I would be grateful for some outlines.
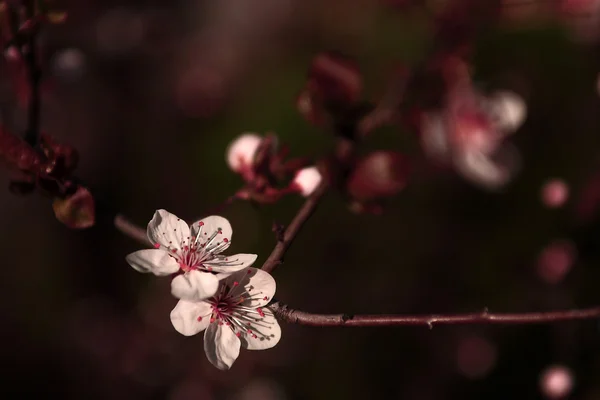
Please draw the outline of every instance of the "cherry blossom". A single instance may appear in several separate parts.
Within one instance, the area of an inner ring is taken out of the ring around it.
[[[204,347],[207,358],[213,365],[222,370],[228,370],[239,356],[240,346],[250,350],[261,350],[273,347],[279,342],[281,335],[281,329],[272,311],[266,307],[275,293],[276,283],[272,276],[266,272],[255,268],[247,268],[232,274],[222,280],[215,295],[202,301],[196,301],[180,300],[171,313],[171,320],[174,327],[178,332],[186,336],[191,336],[204,331]]]
[[[505,138],[516,131],[526,117],[526,104],[517,94],[507,91],[498,91],[489,96],[485,96],[477,92],[469,86],[450,91],[445,109],[441,112],[425,113],[421,119],[421,141],[426,154],[437,161],[452,165],[464,177],[474,183],[492,189],[498,188],[508,183],[514,172],[516,155],[510,147],[503,143]]]
[[[194,223],[190,226],[181,219],[165,210],[156,210],[153,218],[148,225],[147,232],[148,238],[154,245],[154,249],[139,250],[128,255],[126,259],[133,268],[140,272],[163,276],[174,274],[178,274],[173,280],[171,286],[172,293],[175,297],[191,301],[198,301],[213,296],[217,291],[219,284],[219,280],[234,272],[245,268],[253,264],[258,255],[253,254],[239,254],[228,256],[220,254],[231,245],[232,228],[228,220],[220,216],[209,216]]]

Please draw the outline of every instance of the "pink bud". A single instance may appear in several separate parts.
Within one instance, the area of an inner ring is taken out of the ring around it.
[[[574,383],[573,377],[571,371],[565,367],[560,365],[556,365],[548,368],[543,372],[540,378],[540,387],[543,394],[550,399],[559,399],[566,398],[570,393],[573,387]]]
[[[354,103],[359,99],[363,84],[361,75],[357,65],[354,61],[341,55],[329,52],[325,52],[315,56],[312,62],[309,73],[309,82],[314,85],[313,90],[317,92],[326,101],[338,102],[348,104]]]
[[[297,172],[291,186],[295,188],[305,197],[310,196],[320,184],[322,180],[322,176],[317,167],[310,167],[304,168],[298,171]]]
[[[57,219],[70,228],[77,229],[85,229],[93,226],[95,222],[95,208],[93,196],[86,188],[79,186],[75,193],[65,198],[56,198],[53,203],[53,208]]]
[[[543,204],[549,208],[557,208],[563,206],[568,199],[569,195],[569,188],[567,184],[562,180],[558,179],[553,179],[546,182],[542,187],[541,196]]]
[[[240,172],[249,167],[253,164],[253,160],[257,150],[262,142],[263,138],[257,134],[251,133],[244,133],[231,142],[226,151],[226,158],[228,166],[235,172]]]
[[[399,153],[391,151],[377,151],[368,155],[357,163],[347,182],[347,190],[352,197],[358,200],[366,201],[373,200],[384,197],[390,197],[395,195],[401,191],[406,185],[409,172],[409,164],[405,156]]]

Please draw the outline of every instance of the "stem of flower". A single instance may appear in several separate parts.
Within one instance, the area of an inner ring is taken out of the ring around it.
[[[151,247],[153,245],[149,240],[147,236],[146,230],[134,224],[121,214],[117,214],[114,219],[114,227],[125,235],[137,241],[146,246]]]
[[[387,326],[424,326],[431,329],[436,325],[498,325],[521,324],[544,324],[569,321],[592,319],[600,319],[600,307],[559,311],[518,313],[490,313],[486,308],[483,312],[459,314],[434,315],[362,315],[340,314],[314,314],[290,308],[283,304],[277,302],[269,306],[280,320],[285,322],[318,327],[335,326],[364,327]]]

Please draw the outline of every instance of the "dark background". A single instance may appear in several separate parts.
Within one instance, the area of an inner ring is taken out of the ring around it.
[[[413,328],[315,328],[284,324],[282,342],[272,350],[242,353],[230,372],[219,372],[204,359],[202,334],[188,339],[174,332],[168,316],[176,301],[169,293],[169,281],[136,273],[123,258],[140,246],[104,223],[87,231],[69,230],[54,219],[49,200],[38,196],[19,197],[6,193],[0,195],[0,291],[2,398],[129,399],[341,399],[354,398],[471,399],[542,398],[539,375],[551,365],[560,364],[571,370],[576,383],[570,399],[600,400],[600,346],[598,321],[570,322],[552,325]],[[600,226],[586,189],[599,186],[593,179],[600,166],[600,102],[596,88],[599,55],[593,30],[585,30],[586,20],[561,13],[548,1],[512,6],[500,22],[477,35],[473,63],[476,82],[482,89],[507,88],[519,92],[528,103],[527,121],[511,139],[521,152],[522,168],[515,180],[500,193],[490,193],[470,184],[451,171],[436,169],[425,159],[415,133],[405,128],[381,128],[360,149],[397,149],[410,156],[414,166],[407,189],[389,201],[383,216],[351,214],[341,195],[329,194],[285,257],[285,264],[274,273],[278,283],[277,297],[291,306],[314,312],[381,313],[442,313],[478,311],[509,312],[562,309],[600,305]],[[43,129],[77,148],[81,155],[79,175],[104,200],[144,227],[158,207],[192,221],[239,189],[243,181],[229,171],[224,161],[226,144],[242,132],[276,132],[295,154],[318,159],[333,146],[332,135],[305,122],[295,109],[294,99],[305,82],[307,68],[316,51],[334,49],[355,56],[366,78],[366,97],[377,100],[397,62],[414,65],[422,61],[433,37],[432,16],[422,9],[365,0],[233,0],[191,1],[66,1],[69,18],[65,24],[48,28],[43,36],[46,84],[43,100]],[[291,196],[273,206],[256,207],[239,202],[223,211],[234,227],[233,251],[257,253],[259,266],[275,244],[272,221],[288,223],[303,200]],[[564,240],[577,250],[565,278],[550,284],[539,275],[539,254],[556,240]],[[564,179],[571,192],[565,207],[550,211],[540,199],[540,189],[550,178]],[[13,127],[24,128],[24,111],[17,106],[8,84],[1,82],[2,103]],[[581,213],[583,200],[591,204],[593,212]],[[3,171],[0,178],[8,184],[9,175]]]

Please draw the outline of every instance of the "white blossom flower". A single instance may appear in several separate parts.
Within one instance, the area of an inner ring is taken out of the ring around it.
[[[148,239],[153,243],[155,248],[137,251],[128,255],[125,260],[137,271],[162,276],[179,273],[173,280],[171,286],[172,293],[175,297],[192,301],[198,301],[214,295],[218,288],[219,280],[232,273],[252,265],[257,258],[256,254],[239,254],[228,256],[220,254],[231,245],[232,229],[228,220],[220,216],[210,216],[194,223],[190,226],[173,214],[161,209],[156,211],[147,228]]]
[[[204,345],[206,356],[211,363],[221,370],[228,370],[237,358],[241,347],[251,350],[259,350],[271,348],[279,342],[281,335],[281,329],[272,311],[265,307],[275,294],[276,284],[271,275],[264,271],[253,268],[248,268],[232,274],[220,282],[219,288],[215,295],[203,301],[196,301],[180,300],[171,313],[171,320],[174,327],[178,332],[186,336],[191,336],[205,330]]]
[[[233,172],[241,173],[252,166],[255,154],[259,147],[263,139],[261,136],[253,133],[244,133],[231,142],[226,151],[226,158],[228,165]]]
[[[444,111],[424,114],[421,121],[421,141],[426,154],[440,162],[451,164],[466,178],[473,182],[491,189],[501,187],[509,181],[514,172],[517,157],[511,147],[503,144],[505,137],[514,132],[525,121],[526,107],[524,102],[517,94],[506,91],[499,91],[487,97],[470,90],[460,90],[449,95],[447,107]]]
[[[322,181],[322,176],[317,167],[307,167],[297,171],[295,176],[292,182],[292,186],[305,197],[310,196],[316,189]]]

